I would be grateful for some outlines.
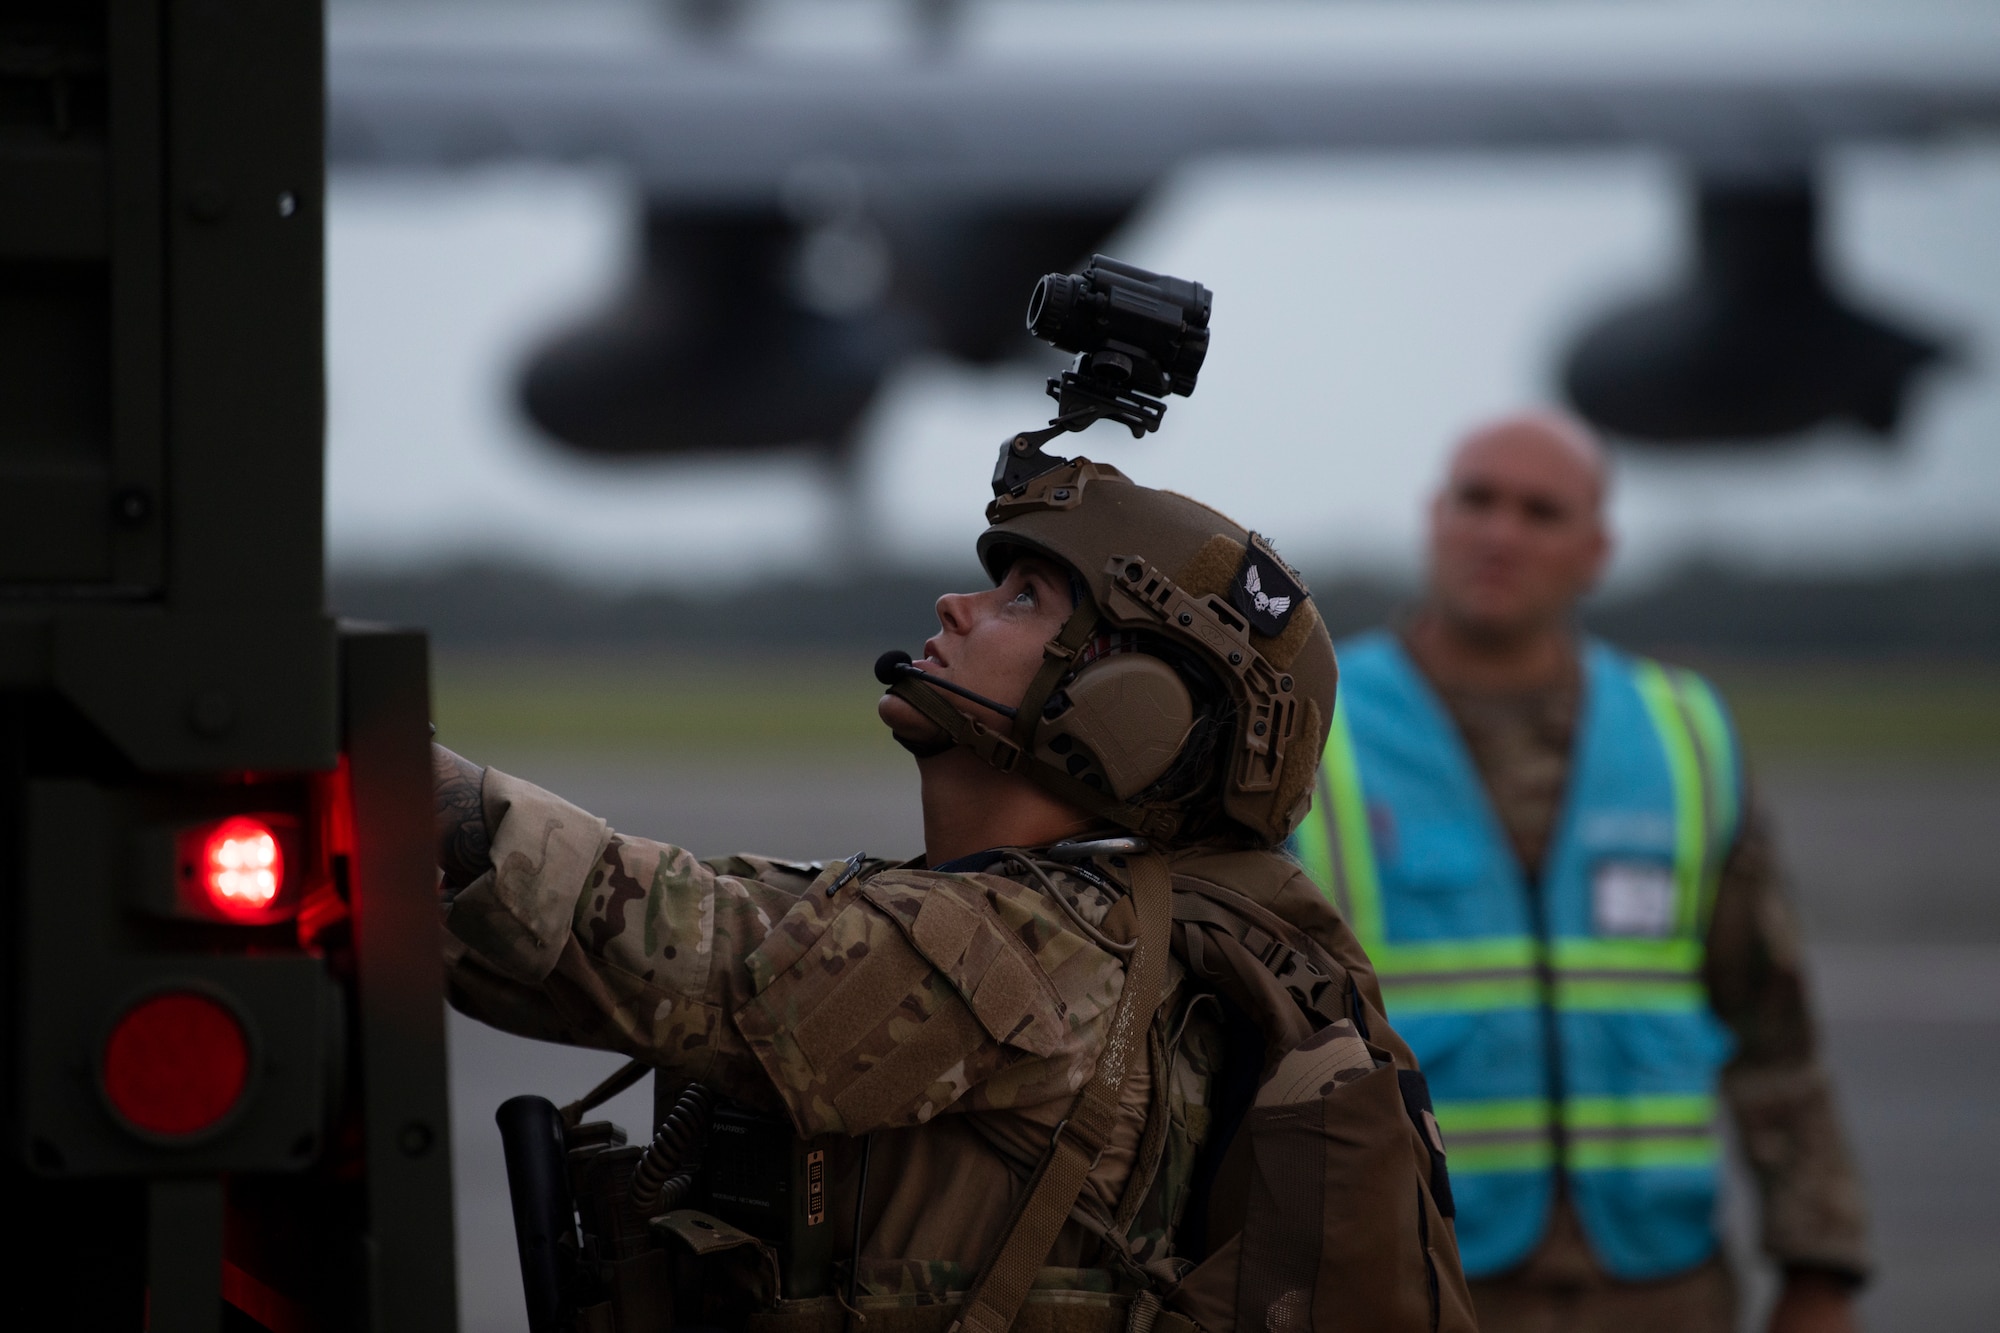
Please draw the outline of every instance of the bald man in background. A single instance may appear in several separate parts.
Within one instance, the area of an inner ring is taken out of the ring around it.
[[[1574,612],[1608,561],[1605,457],[1589,431],[1567,417],[1533,412],[1487,424],[1462,441],[1430,509],[1428,592],[1405,623],[1339,644],[1340,698],[1313,811],[1293,848],[1346,914],[1377,965],[1390,1015],[1422,1060],[1447,1149],[1461,1251],[1484,1333],[1728,1333],[1737,1327],[1737,1292],[1715,1231],[1722,1106],[1732,1114],[1761,1198],[1763,1248],[1784,1273],[1771,1333],[1844,1333],[1855,1328],[1851,1295],[1868,1273],[1862,1194],[1815,1047],[1797,937],[1764,820],[1745,783],[1733,729],[1718,696],[1698,675],[1625,654],[1577,632]]]

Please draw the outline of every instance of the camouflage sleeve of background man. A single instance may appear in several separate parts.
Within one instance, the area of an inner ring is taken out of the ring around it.
[[[803,1133],[859,1133],[922,1122],[938,1112],[1066,1101],[1087,1077],[1124,975],[1118,960],[1079,933],[1038,890],[1005,877],[894,870],[877,861],[841,883],[842,861],[811,878],[804,867],[746,857],[704,863],[679,847],[616,834],[603,821],[538,788],[488,768],[483,791],[494,867],[455,897],[445,922],[452,1004],[475,1018],[526,1036],[623,1052],[746,1102],[787,1109]]]
[[[1723,869],[1709,935],[1705,977],[1714,1010],[1737,1038],[1737,1051],[1722,1075],[1722,1091],[1733,1115],[1761,1197],[1762,1247],[1783,1267],[1833,1271],[1862,1279],[1869,1269],[1863,1188],[1835,1109],[1830,1077],[1821,1060],[1808,1000],[1799,930],[1787,899],[1764,812],[1753,802],[1748,807],[1742,833]]]

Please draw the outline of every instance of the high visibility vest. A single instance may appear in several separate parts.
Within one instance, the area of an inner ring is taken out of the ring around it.
[[[1710,1008],[1700,976],[1715,882],[1739,825],[1740,769],[1732,730],[1716,694],[1701,678],[1586,641],[1581,709],[1565,805],[1533,883],[1516,857],[1451,717],[1393,636],[1375,632],[1339,646],[1340,691],[1313,811],[1292,840],[1293,851],[1347,917],[1376,966],[1391,1019],[1423,1063],[1448,1151],[1461,1256],[1468,1276],[1494,1275],[1526,1259],[1545,1232],[1560,1170],[1594,1251],[1608,1271],[1628,1280],[1661,1277],[1696,1266],[1713,1252],[1718,1181],[1717,1081],[1733,1042]]]

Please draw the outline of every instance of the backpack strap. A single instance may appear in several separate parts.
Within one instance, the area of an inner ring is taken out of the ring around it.
[[[946,1333],[1004,1333],[1009,1329],[1117,1125],[1121,1090],[1130,1071],[1145,1049],[1153,1014],[1162,997],[1170,944],[1171,877],[1165,858],[1154,851],[1132,858],[1131,894],[1138,921],[1138,939],[1096,1069],[1054,1132],[1049,1147],[999,1247],[967,1295],[960,1317]]]
[[[1272,979],[1290,995],[1315,1030],[1351,1015],[1346,970],[1309,936],[1235,893],[1225,902],[1222,891],[1197,886],[1173,894],[1173,919],[1184,926],[1207,925],[1234,939]],[[1185,934],[1191,953],[1200,950],[1199,937],[1191,932]],[[1198,962],[1195,970],[1206,980],[1214,979]]]

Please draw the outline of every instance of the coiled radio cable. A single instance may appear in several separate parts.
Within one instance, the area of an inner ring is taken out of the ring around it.
[[[653,1139],[634,1172],[629,1196],[631,1204],[645,1218],[671,1211],[686,1199],[694,1185],[695,1151],[706,1132],[714,1102],[713,1094],[699,1083],[688,1085],[659,1125]]]

